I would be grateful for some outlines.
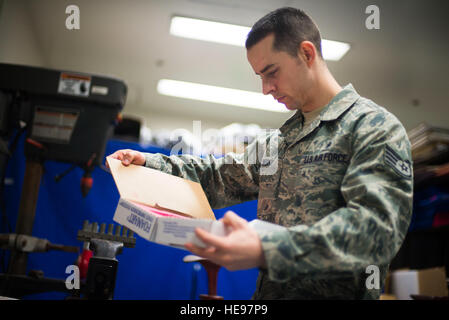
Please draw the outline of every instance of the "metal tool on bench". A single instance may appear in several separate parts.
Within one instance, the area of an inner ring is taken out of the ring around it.
[[[121,226],[117,225],[113,234],[114,225],[110,223],[106,234],[106,224],[101,224],[99,233],[98,230],[98,223],[90,223],[86,220],[83,225],[83,229],[79,231],[77,239],[89,244],[89,249],[93,250],[94,254],[88,261],[88,265],[87,276],[85,286],[85,294],[87,299],[94,300],[112,300],[115,287],[115,283],[118,265],[118,261],[115,257],[122,253],[123,247],[131,248],[135,246],[136,239],[134,237],[134,233],[125,227],[121,231]]]
[[[46,252],[50,250],[59,250],[61,251],[78,253],[79,251],[78,247],[72,246],[68,246],[57,244],[50,243],[47,239],[38,238],[26,235],[12,233],[10,234],[0,234],[0,248],[5,249],[13,249],[18,251],[31,253],[32,252]]]
[[[122,231],[121,225],[116,225],[115,232],[113,232],[114,226],[113,224],[109,224],[107,234],[106,231],[106,224],[102,223],[100,226],[100,230],[98,232],[98,223],[94,222],[90,224],[88,220],[84,220],[83,229],[78,231],[77,240],[86,242],[90,242],[92,238],[93,239],[97,239],[121,242],[123,243],[124,247],[133,248],[136,242],[136,238],[134,238],[134,231],[129,230],[124,226]]]
[[[28,275],[8,274],[0,274],[0,287],[3,295],[14,297],[20,297],[24,294],[28,294],[39,293],[49,291],[68,291],[65,284],[65,280],[49,278],[45,278],[43,270],[30,270]],[[47,252],[51,250],[57,250],[72,253],[79,253],[78,247],[51,243],[46,239],[39,238],[27,235],[11,233],[9,234],[0,234],[0,248],[5,249],[12,250],[13,254],[24,254],[40,252]]]

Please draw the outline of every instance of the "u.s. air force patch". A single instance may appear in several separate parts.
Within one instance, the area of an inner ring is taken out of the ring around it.
[[[403,160],[392,148],[387,145],[386,146],[384,154],[384,159],[385,163],[394,169],[397,173],[406,178],[411,178],[412,176],[412,169],[411,164],[409,160]]]

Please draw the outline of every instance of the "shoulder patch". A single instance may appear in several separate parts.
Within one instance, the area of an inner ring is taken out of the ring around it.
[[[384,152],[384,160],[387,165],[388,165],[401,176],[410,179],[412,176],[412,169],[411,164],[409,160],[403,160],[390,146],[386,145]]]

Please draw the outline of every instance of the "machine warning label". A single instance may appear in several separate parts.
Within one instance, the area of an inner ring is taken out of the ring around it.
[[[37,106],[35,109],[31,136],[38,139],[36,140],[44,139],[48,139],[55,142],[64,143],[69,143],[76,123],[79,115],[78,111],[61,111],[56,109]]]
[[[61,73],[58,88],[58,93],[66,94],[71,95],[88,97],[89,95],[91,83],[91,77],[89,76],[73,74],[65,73]]]

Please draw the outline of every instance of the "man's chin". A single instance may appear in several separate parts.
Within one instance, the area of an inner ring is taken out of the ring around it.
[[[285,98],[281,99],[285,101],[280,101],[280,103],[284,105],[286,108],[287,109],[291,111],[295,111],[299,109],[300,107],[298,105],[290,103],[292,102],[290,101],[287,102]]]
[[[295,111],[299,109],[299,107],[295,105],[292,105],[284,103],[284,104],[286,108],[287,109],[291,111]]]

